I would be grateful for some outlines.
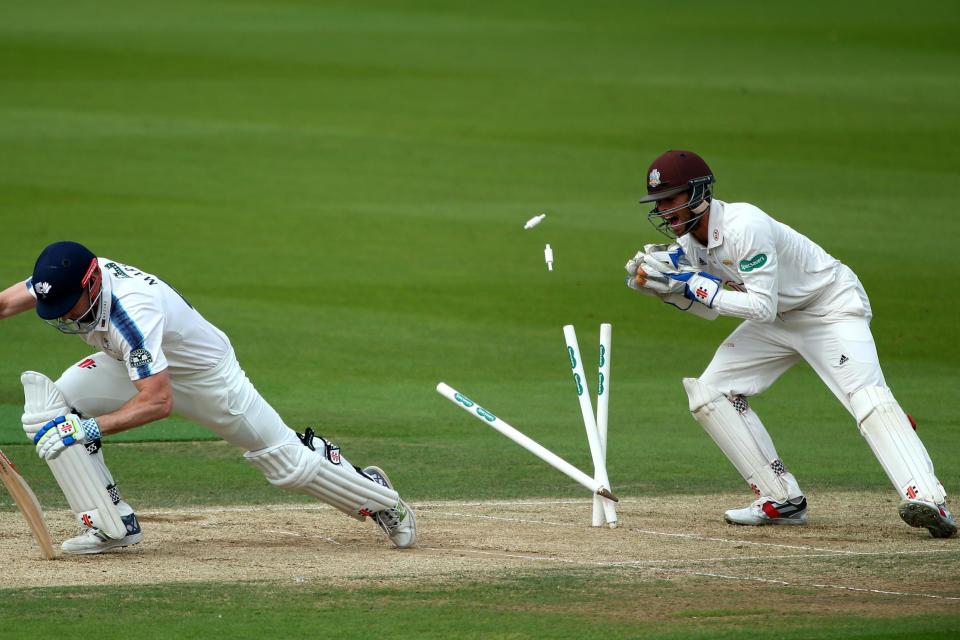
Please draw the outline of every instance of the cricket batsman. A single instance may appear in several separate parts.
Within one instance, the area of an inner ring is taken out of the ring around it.
[[[884,380],[870,326],[872,306],[856,274],[812,241],[749,203],[725,203],[713,197],[714,175],[702,157],[690,151],[670,150],[656,158],[647,171],[647,195],[640,201],[655,203],[647,217],[654,226],[677,243],[648,245],[627,263],[627,286],[702,317],[733,316],[744,320],[723,343],[699,378],[684,378],[690,411],[758,496],[748,507],[725,511],[726,522],[742,525],[799,525],[807,522],[807,501],[796,479],[781,460],[768,433],[748,402],[803,358],[855,419],[860,431],[901,498],[898,515],[910,526],[926,528],[937,539],[955,536],[958,525],[946,505],[946,493],[935,474],[933,464],[910,419],[902,409]]]
[[[67,554],[96,554],[116,550],[141,542],[143,534],[133,508],[123,499],[103,456],[101,438],[167,417],[172,411],[200,423],[245,452],[243,456],[275,486],[306,493],[361,521],[370,516],[398,548],[413,547],[416,537],[415,516],[379,467],[358,468],[350,464],[337,446],[306,428],[302,435],[289,428],[246,378],[227,336],[208,321],[182,296],[157,276],[107,258],[97,257],[82,244],[66,241],[50,244],[39,254],[31,277],[0,292],[0,319],[35,308],[40,317],[63,333],[78,335],[96,351],[67,369],[55,382],[36,372],[25,372],[21,378],[25,393],[24,431],[52,472],[82,527],[81,534],[63,542],[62,549]]]

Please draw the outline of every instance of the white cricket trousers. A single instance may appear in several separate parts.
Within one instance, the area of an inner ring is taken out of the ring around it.
[[[839,272],[837,281],[806,309],[784,312],[771,323],[744,321],[720,346],[700,379],[731,396],[754,396],[763,392],[781,375],[802,358],[810,365],[848,411],[854,416],[849,396],[865,386],[886,386],[869,323],[872,315],[868,298],[855,274],[844,265]]]
[[[173,391],[173,412],[206,426],[228,442],[247,451],[254,451],[287,443],[300,444],[295,432],[286,425],[275,410],[259,394],[245,374],[232,351],[211,370],[185,375],[171,375]],[[72,408],[85,416],[94,417],[115,411],[137,393],[123,363],[99,351],[67,369],[56,383]]]

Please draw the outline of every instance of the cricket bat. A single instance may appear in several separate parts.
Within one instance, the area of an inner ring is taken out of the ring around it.
[[[55,558],[55,553],[49,531],[44,521],[40,504],[35,495],[27,483],[4,453],[0,449],[0,477],[20,510],[39,546],[42,556],[49,561]]]

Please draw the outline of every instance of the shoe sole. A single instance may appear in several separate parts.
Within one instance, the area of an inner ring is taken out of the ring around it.
[[[73,555],[92,555],[112,552],[117,551],[136,544],[143,540],[143,533],[129,535],[123,539],[122,543],[110,546],[97,548],[93,548],[81,550],[69,550],[61,545],[61,549],[64,554]]]
[[[371,471],[376,473],[383,477],[386,482],[388,487],[392,490],[394,489],[393,485],[386,473],[380,468],[374,465],[368,466],[363,468],[363,472]]]
[[[738,521],[731,518],[725,514],[724,518],[727,523],[735,525],[746,526],[784,525],[791,526],[805,525],[807,522],[807,518],[799,519],[789,519],[785,518],[771,519],[765,519],[747,522]]]
[[[905,501],[899,505],[899,513],[904,522],[912,527],[921,528],[926,528],[934,538],[948,538],[954,536],[957,532],[957,527],[944,520],[944,519],[934,507],[917,502]]]

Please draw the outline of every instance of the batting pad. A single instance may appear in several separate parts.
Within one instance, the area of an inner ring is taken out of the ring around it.
[[[763,496],[772,498],[778,502],[800,497],[802,493],[793,475],[786,471],[765,428],[753,411],[744,402],[741,411],[718,389],[695,378],[684,378],[683,383],[689,398],[689,408],[692,414],[749,484]]]
[[[891,481],[902,497],[930,501],[939,504],[945,503],[946,492],[935,476],[933,465],[926,449],[914,430],[905,414],[888,388],[877,386],[867,386],[852,394],[851,403],[860,431]]]
[[[301,491],[316,498],[361,521],[367,516],[381,510],[393,508],[398,504],[399,496],[397,492],[381,485],[360,474],[345,458],[341,457],[341,465],[331,463],[320,451],[314,451],[299,443],[285,443],[269,448],[247,452],[243,455],[249,462],[262,471],[271,484],[285,489]]]
[[[103,482],[101,474],[83,445],[73,445],[65,448],[58,458],[46,461],[80,525],[99,529],[112,539],[120,539],[126,536],[127,532],[120,515]],[[48,420],[69,412],[65,398],[53,382],[43,374],[27,371],[21,375],[25,399],[24,416],[51,416]]]

